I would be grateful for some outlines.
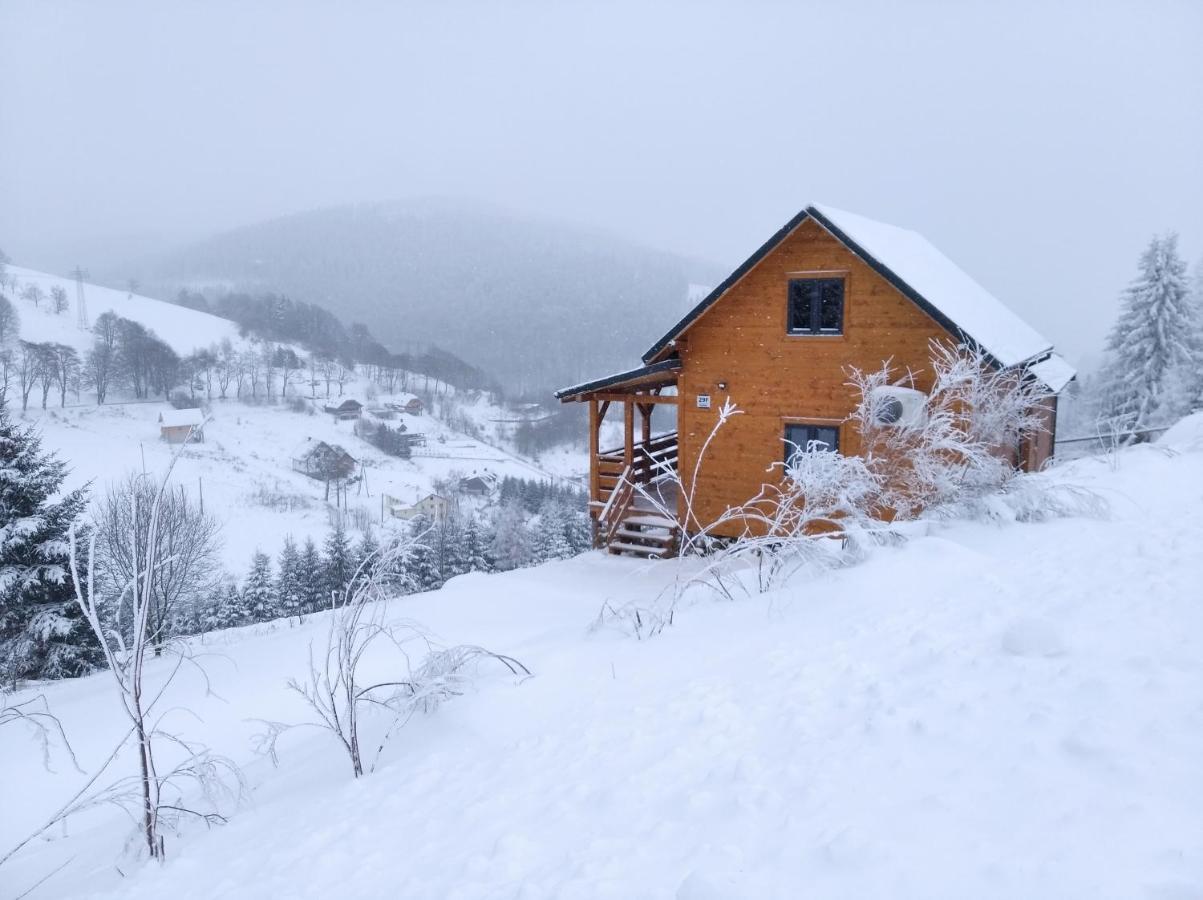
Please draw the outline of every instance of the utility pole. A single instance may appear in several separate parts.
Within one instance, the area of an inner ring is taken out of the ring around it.
[[[86,332],[90,326],[87,312],[84,288],[84,280],[89,274],[77,265],[71,274],[76,283],[77,324],[79,329]]]

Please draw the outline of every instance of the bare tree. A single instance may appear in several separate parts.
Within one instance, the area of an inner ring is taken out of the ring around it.
[[[273,366],[279,369],[281,376],[281,391],[280,396],[283,401],[286,397],[287,390],[290,383],[300,371],[303,365],[301,360],[291,347],[279,346],[273,355]]]
[[[463,692],[479,662],[497,662],[514,675],[530,676],[529,670],[515,659],[467,644],[439,650],[415,622],[387,622],[387,585],[395,583],[395,575],[416,545],[411,538],[397,539],[375,557],[363,562],[340,596],[336,595],[324,646],[319,651],[310,645],[310,668],[305,680],[290,679],[289,687],[304,697],[316,716],[314,721],[296,724],[267,722],[267,732],[260,736],[260,749],[275,758],[279,736],[294,727],[311,726],[331,732],[346,752],[355,778],[373,770],[387,742],[416,712],[431,711],[442,702]],[[380,729],[369,761],[363,745],[365,720],[372,712],[378,715]],[[370,676],[365,660],[373,656],[371,670],[380,671],[382,654],[390,653],[393,665],[384,678]],[[411,663],[415,652],[425,657],[418,666]]]
[[[20,320],[17,311],[7,297],[0,295],[0,348],[7,348],[11,346],[19,333]]]
[[[21,292],[21,298],[34,304],[35,308],[39,307],[41,300],[45,298],[45,294],[39,285],[34,283],[30,283],[25,286]]]
[[[242,391],[242,374],[244,373],[249,384],[252,400],[256,398],[262,371],[259,352],[253,347],[245,351],[241,356],[242,365],[239,374],[239,396]]]
[[[29,398],[41,374],[44,355],[42,345],[23,340],[19,341],[16,360],[16,366],[22,398],[22,412],[27,411]]]
[[[68,298],[66,290],[60,285],[55,285],[51,288],[50,295],[52,303],[52,308],[55,314],[61,314],[69,308]]]
[[[55,380],[59,387],[60,395],[60,407],[65,407],[66,394],[70,386],[75,383],[80,367],[79,354],[71,347],[63,344],[55,343],[49,345],[47,361],[53,368]]]
[[[162,491],[144,474],[132,474],[110,488],[95,512],[98,544],[97,571],[106,597],[121,596],[121,587],[131,583],[139,572],[143,572],[148,629],[146,637],[159,655],[165,642],[179,631],[179,620],[215,591],[221,580],[219,523],[190,500],[182,487]],[[114,621],[132,622],[128,610],[111,610]],[[152,571],[144,566],[144,561],[150,554],[158,561]]]
[[[230,385],[235,379],[239,365],[237,355],[230,340],[226,337],[221,343],[216,354],[216,362],[215,367],[220,395],[221,399],[226,399]],[[237,393],[241,394],[241,377],[238,381]]]
[[[127,718],[138,756],[138,775],[123,779],[86,800],[79,795],[65,809],[106,801],[136,809],[140,834],[151,859],[165,858],[165,834],[183,818],[194,817],[210,823],[227,821],[219,808],[224,800],[240,801],[245,786],[239,770],[229,761],[164,730],[159,707],[178,670],[188,658],[185,647],[180,647],[173,667],[156,688],[148,689],[143,679],[148,649],[161,650],[161,638],[156,635],[156,573],[165,563],[159,531],[170,476],[179,455],[178,451],[162,481],[149,492],[134,490],[127,496],[132,508],[124,520],[133,524],[122,538],[128,540],[134,563],[129,581],[111,586],[112,593],[96,583],[97,530],[93,528],[86,552],[86,568],[81,568],[81,551],[74,526],[70,536],[71,574],[79,606],[100,645]],[[158,766],[158,748],[164,742],[183,752],[183,761],[164,774]],[[187,805],[184,800],[185,784],[198,788],[206,810]],[[107,616],[110,609],[124,610],[128,618],[113,623]],[[139,542],[137,526],[146,522],[146,538]],[[144,514],[138,507],[149,495],[150,505]]]

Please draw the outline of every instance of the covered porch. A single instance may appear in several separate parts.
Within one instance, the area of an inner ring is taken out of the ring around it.
[[[555,396],[563,402],[587,402],[589,413],[589,498],[596,546],[609,548],[611,552],[653,557],[671,556],[676,550],[680,499],[676,481],[678,440],[675,426],[656,434],[652,422],[658,408],[670,407],[675,413],[679,399],[676,391],[680,364],[676,358],[559,390]],[[619,446],[601,448],[603,423],[619,414],[622,418],[623,441]]]

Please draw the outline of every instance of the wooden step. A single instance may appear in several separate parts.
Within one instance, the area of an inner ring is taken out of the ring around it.
[[[607,545],[611,553],[628,553],[636,555],[659,558],[664,556],[668,551],[668,547],[653,546],[616,541],[612,541]]]
[[[643,541],[660,546],[671,544],[673,539],[672,534],[657,533],[642,531],[626,528],[619,528],[615,533],[618,537],[630,540],[639,541]]]
[[[673,520],[654,513],[641,513],[633,515],[628,515],[623,519],[623,523],[633,525],[648,527],[662,528],[672,530],[677,529],[677,523]]]

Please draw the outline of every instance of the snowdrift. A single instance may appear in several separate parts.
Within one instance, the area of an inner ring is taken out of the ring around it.
[[[785,590],[747,602],[698,602],[654,641],[587,627],[603,603],[653,596],[686,562],[645,563],[598,554],[502,575],[460,577],[439,592],[396,600],[391,614],[422,621],[447,643],[474,642],[518,657],[536,673],[526,682],[491,675],[433,716],[413,720],[387,748],[382,770],[357,782],[326,734],[296,734],[282,744],[279,769],[250,749],[260,719],[299,720],[304,712],[283,682],[301,671],[323,620],[213,634],[204,643],[214,695],[192,674],[172,689],[177,729],[240,761],[254,787],[254,801],[223,828],[193,830],[171,844],[165,866],[140,864],[120,855],[130,823],[112,809],[81,816],[0,870],[6,893],[17,893],[62,865],[32,896],[152,898],[272,897],[641,898],[841,898],[1188,897],[1203,894],[1203,606],[1198,595],[1203,563],[1203,417],[1193,417],[1157,443],[1058,467],[1052,476],[1101,493],[1111,503],[1111,517],[1022,524],[951,523],[849,569],[798,578]],[[85,780],[56,756],[55,774],[43,771],[36,747],[16,733],[3,735],[1,845],[14,843]],[[89,772],[107,755],[122,730],[106,681],[90,678],[43,688]]]

